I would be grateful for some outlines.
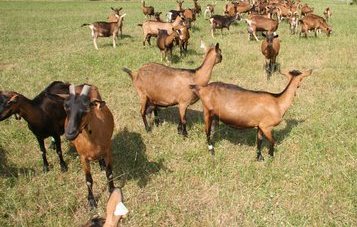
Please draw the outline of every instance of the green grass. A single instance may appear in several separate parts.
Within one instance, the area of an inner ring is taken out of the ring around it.
[[[178,115],[177,108],[170,108],[159,112],[166,123],[146,134],[139,112],[139,101],[131,80],[120,68],[138,69],[144,63],[161,61],[157,47],[142,47],[142,31],[136,24],[145,20],[139,8],[139,1],[72,1],[31,2],[12,1],[0,2],[0,90],[13,90],[32,98],[54,80],[68,81],[76,84],[89,83],[96,85],[113,113],[116,125],[113,140],[115,184],[122,187],[130,213],[123,225],[133,226],[357,226],[357,148],[356,144],[357,120],[356,108],[357,16],[357,8],[340,1],[309,1],[317,13],[321,15],[325,7],[330,6],[333,12],[331,23],[334,32],[330,38],[323,34],[317,38],[300,39],[289,34],[287,23],[280,24],[278,31],[281,42],[281,52],[278,59],[282,69],[314,69],[313,75],[304,81],[282,123],[273,131],[277,142],[275,159],[269,159],[266,146],[263,154],[267,160],[263,162],[255,162],[255,130],[235,130],[221,124],[215,136],[216,146],[216,155],[213,159],[207,151],[200,101],[190,107],[188,113],[188,128],[189,138],[183,140],[176,132]],[[77,226],[85,222],[95,213],[88,210],[86,197],[87,191],[79,160],[75,152],[70,151],[69,143],[63,138],[64,157],[69,167],[68,173],[61,173],[56,152],[48,150],[50,173],[42,174],[42,160],[37,142],[24,121],[16,121],[13,117],[0,123],[0,226]],[[199,48],[200,38],[209,43],[220,42],[224,60],[214,68],[211,80],[237,84],[246,88],[279,92],[286,86],[287,80],[277,73],[268,82],[263,70],[264,58],[260,51],[260,42],[248,41],[245,22],[232,26],[230,34],[225,30],[222,38],[218,32],[215,40],[210,37],[209,23],[201,17],[197,21],[195,30],[191,34],[188,57],[178,59],[172,66],[194,68],[201,64],[204,52]],[[124,39],[119,39],[117,49],[112,48],[111,39],[103,38],[98,40],[99,51],[94,49],[88,28],[81,28],[80,24],[106,19],[111,6],[122,7],[126,15],[124,22]],[[107,198],[105,175],[96,162],[92,167],[95,195],[99,200],[97,213],[103,215]],[[146,2],[164,12],[175,7],[174,1],[151,0]],[[217,1],[217,12],[221,13],[225,1]],[[184,7],[190,7],[194,4],[184,2]],[[178,57],[178,48],[173,52]]]

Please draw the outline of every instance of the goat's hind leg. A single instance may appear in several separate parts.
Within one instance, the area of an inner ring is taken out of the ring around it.
[[[262,131],[267,140],[270,142],[269,154],[272,158],[274,155],[274,150],[275,140],[272,134],[272,128],[261,128]]]
[[[204,114],[205,130],[208,147],[208,149],[212,156],[215,154],[213,143],[212,144],[211,138],[212,126],[213,119],[208,110],[206,109],[204,109]]]
[[[179,109],[180,121],[178,127],[178,134],[182,134],[185,137],[189,136],[188,135],[186,128],[186,115],[187,105],[185,104],[181,104],[180,106],[179,104]]]
[[[264,161],[264,157],[262,155],[261,151],[263,136],[263,134],[260,128],[258,128],[257,133],[257,158],[256,156],[257,161]]]
[[[141,101],[140,99],[141,105],[141,114],[145,128],[148,133],[150,130],[150,128],[147,121],[146,116],[148,105],[148,101],[146,96],[140,97]]]

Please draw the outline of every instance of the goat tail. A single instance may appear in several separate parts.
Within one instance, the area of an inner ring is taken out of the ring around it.
[[[91,25],[89,24],[85,23],[80,26],[82,27]]]
[[[134,75],[132,71],[130,69],[123,67],[122,70],[128,74],[132,80],[134,79]]]

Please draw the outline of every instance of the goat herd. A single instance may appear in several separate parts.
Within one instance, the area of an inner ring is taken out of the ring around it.
[[[131,78],[140,100],[142,118],[146,131],[151,129],[145,117],[154,113],[155,125],[159,126],[158,108],[178,105],[179,115],[178,133],[187,137],[186,122],[186,111],[188,106],[200,100],[202,101],[206,135],[209,151],[214,155],[214,148],[210,133],[218,120],[237,128],[257,128],[257,160],[264,160],[261,152],[263,135],[270,143],[269,155],[273,157],[275,141],[271,130],[280,123],[285,113],[291,104],[296,91],[303,79],[311,74],[313,70],[300,71],[296,70],[280,72],[288,78],[289,82],[282,92],[277,94],[261,91],[253,91],[222,82],[209,83],[214,66],[222,61],[222,54],[219,44],[209,47],[202,43],[205,55],[201,65],[195,69],[176,68],[156,63],[147,63],[135,71],[126,68],[122,68]],[[111,139],[114,128],[113,115],[95,86],[86,84],[76,86],[55,80],[47,88],[31,100],[19,93],[12,91],[0,91],[0,122],[13,115],[18,119],[24,118],[38,141],[42,155],[44,172],[49,170],[44,139],[51,137],[60,161],[61,170],[65,173],[68,169],[62,155],[60,135],[65,134],[66,138],[72,142],[78,153],[85,173],[90,208],[97,206],[92,190],[93,181],[90,170],[90,161],[98,160],[102,169],[106,172],[109,191],[118,203],[109,201],[117,210],[110,208],[108,203],[108,212],[117,216],[108,216],[107,221],[116,222],[119,216],[128,212],[121,202],[121,194],[114,188],[112,169],[112,148]],[[209,18],[212,37],[216,29],[229,28],[230,24],[242,18],[243,14],[247,13],[246,19],[248,34],[258,40],[256,32],[263,32],[262,52],[266,58],[266,68],[268,76],[275,71],[275,60],[280,48],[278,36],[275,32],[282,20],[288,20],[292,34],[296,33],[297,24],[301,25],[300,36],[303,32],[306,38],[308,31],[314,31],[316,36],[321,30],[330,35],[331,27],[325,22],[332,16],[329,7],[324,11],[325,19],[312,13],[314,9],[299,1],[285,0],[255,0],[251,1],[235,1],[225,4],[224,15],[214,15],[215,4],[208,4],[204,12],[204,18]],[[157,45],[162,53],[162,58],[171,59],[173,44],[180,45],[180,54],[185,54],[190,36],[189,30],[201,12],[201,8],[197,0],[193,0],[194,5],[193,9],[182,9],[183,1],[177,0],[178,8],[167,13],[167,22],[160,21],[160,12],[155,13],[153,6],[146,6],[142,0],[142,11],[146,17],[155,16],[155,20],[148,19],[141,24],[144,34],[143,45],[150,44],[150,37],[157,37]],[[122,34],[123,19],[126,14],[120,15],[121,8],[112,8],[114,14],[108,18],[111,22],[98,22],[82,25],[91,28],[94,46],[98,49],[96,41],[98,37],[113,37],[113,47],[117,46],[115,39]]]

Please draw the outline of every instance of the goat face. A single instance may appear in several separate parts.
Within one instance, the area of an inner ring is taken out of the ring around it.
[[[277,38],[278,36],[277,34],[273,33],[263,33],[262,35],[265,37],[267,42],[269,46],[272,46],[274,38]]]
[[[0,92],[0,121],[4,120],[11,116],[12,114],[16,114],[17,112],[17,104],[18,94],[14,92]]]
[[[86,124],[86,120],[85,117],[90,110],[90,100],[88,94],[90,86],[86,85],[85,84],[80,95],[76,95],[74,91],[74,85],[70,85],[70,93],[69,97],[65,100],[64,104],[64,108],[67,114],[65,126],[65,135],[68,140],[75,140],[83,128]]]

